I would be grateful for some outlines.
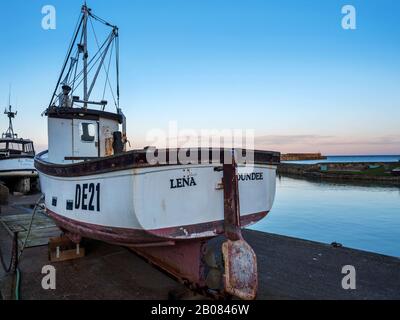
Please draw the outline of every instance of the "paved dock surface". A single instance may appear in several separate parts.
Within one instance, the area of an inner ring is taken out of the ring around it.
[[[400,259],[346,248],[337,248],[319,243],[281,236],[252,231],[244,231],[245,238],[255,251],[258,259],[259,275],[259,299],[400,299]],[[351,265],[355,267],[356,273],[356,290],[344,290],[341,284],[344,276],[341,272],[344,265]]]
[[[334,248],[328,245],[254,231],[246,230],[243,235],[255,251],[258,259],[259,277],[258,299],[400,299],[400,259],[344,248]],[[144,261],[129,250],[95,241],[88,241],[85,247],[88,255],[83,259],[54,263],[57,271],[57,290],[44,290],[41,285],[42,277],[41,271],[43,266],[49,265],[47,245],[25,249],[20,266],[22,273],[21,299],[168,299],[169,291],[182,289],[181,285]],[[31,210],[29,205],[35,202],[38,196],[11,197],[9,206],[3,206],[0,215],[26,214],[27,210]],[[344,265],[353,265],[356,270],[356,290],[343,290],[341,283],[344,276],[341,272]],[[8,232],[0,225],[0,246],[7,259],[11,244],[11,238]],[[9,280],[0,267],[0,288],[4,291]]]

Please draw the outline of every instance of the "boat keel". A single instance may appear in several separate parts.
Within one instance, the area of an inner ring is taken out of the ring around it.
[[[224,290],[229,294],[240,298],[244,300],[254,300],[256,297],[258,285],[257,268],[257,261],[256,256],[253,250],[247,242],[243,240],[231,241],[229,240],[223,243],[222,248],[224,263]]]
[[[252,300],[256,298],[258,284],[257,261],[255,253],[248,243],[244,240],[241,233],[240,218],[239,190],[238,186],[237,167],[232,156],[232,164],[224,164],[223,172],[224,200],[224,223],[225,235],[218,238],[177,242],[173,247],[133,247],[132,249],[153,264],[164,270],[187,285],[192,289],[216,297],[235,296],[244,300]]]

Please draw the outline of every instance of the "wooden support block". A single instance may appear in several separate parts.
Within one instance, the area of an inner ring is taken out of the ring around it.
[[[85,249],[80,246],[80,244],[75,244],[69,239],[65,236],[54,238],[50,238],[48,246],[49,250],[49,260],[52,262],[57,262],[77,259],[85,256]]]

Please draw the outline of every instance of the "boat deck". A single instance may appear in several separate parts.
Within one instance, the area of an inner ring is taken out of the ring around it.
[[[328,245],[281,236],[246,230],[243,235],[257,253],[259,270],[259,284],[258,299],[400,299],[400,259],[344,248],[334,248]],[[69,261],[53,263],[57,271],[57,290],[45,290],[41,286],[42,275],[41,270],[43,266],[51,264],[48,260],[48,247],[41,242],[44,230],[54,232],[50,223],[41,220],[33,227],[33,236],[38,242],[25,250],[20,266],[22,274],[21,299],[168,299],[170,292],[182,290],[181,285],[127,249],[90,240],[85,247],[87,254],[85,258]],[[27,221],[27,214],[39,195],[32,196],[11,196],[10,205],[1,207],[0,217],[13,216],[12,220],[15,226],[17,215],[21,216],[22,229]],[[344,276],[341,272],[343,265],[352,265],[356,268],[357,290],[342,290],[341,281]],[[12,238],[4,227],[0,225],[0,245],[7,261]],[[3,271],[0,267],[0,289],[4,298],[9,298],[11,278],[4,275]]]

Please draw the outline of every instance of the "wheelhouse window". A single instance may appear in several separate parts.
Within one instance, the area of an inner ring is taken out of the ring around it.
[[[10,154],[9,153],[7,146],[7,143],[5,142],[0,142],[0,158],[6,157]]]
[[[16,155],[30,155],[34,156],[35,154],[33,143],[32,141],[20,139],[11,139],[7,141],[3,140],[0,141],[0,154],[3,158],[5,156]]]
[[[34,151],[33,144],[31,143],[26,143],[24,146],[24,152],[27,153],[33,153]]]
[[[96,128],[95,124],[91,123],[86,123],[82,122],[80,127],[81,139],[81,141],[86,142],[94,142],[96,137]]]
[[[23,145],[21,143],[9,142],[9,143],[8,147],[11,152],[11,150],[13,151],[22,152],[23,150]]]

